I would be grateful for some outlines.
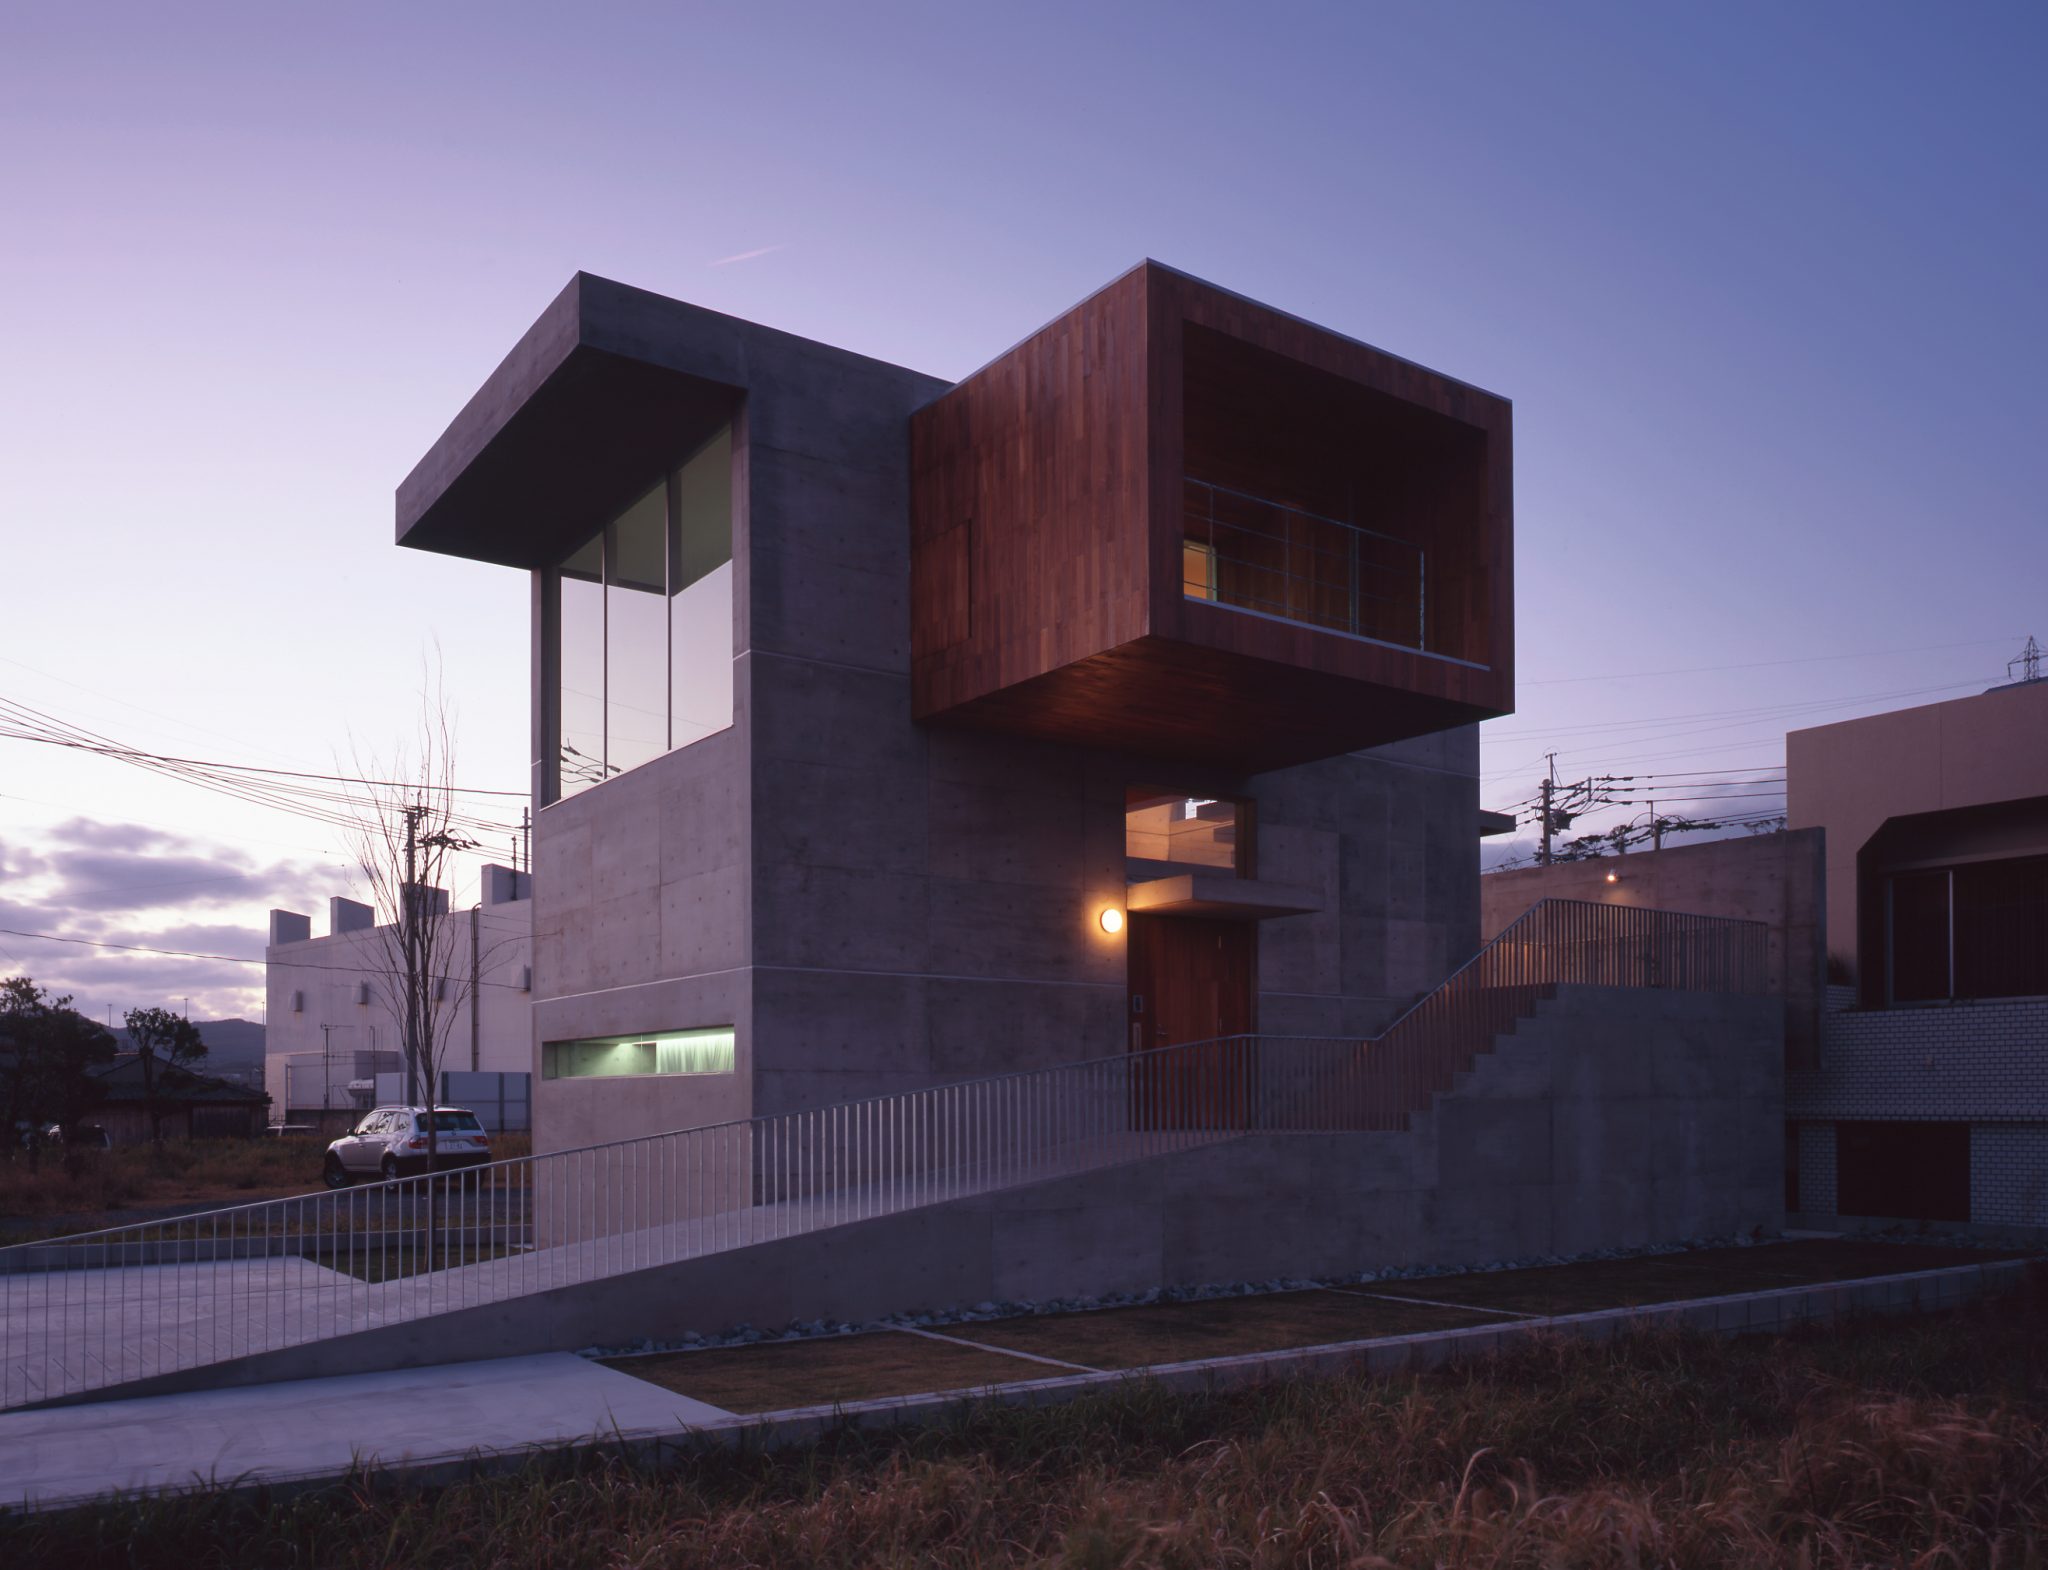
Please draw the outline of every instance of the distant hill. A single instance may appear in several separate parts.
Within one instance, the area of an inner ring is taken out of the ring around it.
[[[265,1053],[265,1025],[236,1018],[211,1021],[194,1021],[208,1050],[202,1068],[205,1072],[218,1073],[225,1069],[262,1067]],[[124,1046],[128,1045],[125,1029],[114,1032]]]
[[[208,1049],[208,1065],[214,1068],[226,1063],[244,1063],[260,1065],[264,1058],[266,1033],[264,1025],[237,1018],[221,1020],[196,1022]]]

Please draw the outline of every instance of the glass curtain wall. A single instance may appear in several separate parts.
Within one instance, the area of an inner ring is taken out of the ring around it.
[[[561,562],[554,575],[556,776],[548,799],[558,800],[731,725],[733,716],[733,605],[730,431],[728,427]]]

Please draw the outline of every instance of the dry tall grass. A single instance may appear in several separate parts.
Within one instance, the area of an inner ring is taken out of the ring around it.
[[[1666,1333],[1603,1346],[1551,1343],[1481,1365],[1396,1382],[1320,1379],[1214,1398],[1176,1398],[1144,1385],[1045,1412],[982,1410],[951,1429],[894,1437],[843,1436],[814,1448],[766,1456],[707,1451],[653,1471],[605,1458],[534,1466],[518,1476],[422,1493],[366,1477],[345,1494],[275,1503],[216,1495],[112,1506],[0,1528],[0,1562],[88,1566],[882,1566],[1257,1567],[1308,1566],[1617,1567],[2037,1566],[2048,1541],[2048,1425],[2038,1308],[2013,1304],[1925,1321],[1863,1324],[1776,1341],[1725,1342]]]
[[[33,1169],[25,1154],[0,1165],[0,1220],[54,1217],[80,1218],[65,1230],[85,1230],[96,1224],[115,1224],[111,1211],[185,1205],[234,1205],[319,1190],[327,1138],[300,1137],[180,1141],[119,1147],[113,1150],[44,1151]],[[492,1153],[500,1159],[531,1154],[529,1135],[494,1135]]]

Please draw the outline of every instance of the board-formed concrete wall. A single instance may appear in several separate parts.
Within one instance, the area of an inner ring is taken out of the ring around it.
[[[1285,1277],[1332,1276],[1397,1265],[1483,1263],[1777,1230],[1783,1222],[1783,1012],[1773,999],[1567,986],[1476,1063],[1473,1073],[1403,1134],[1258,1134],[1093,1172],[988,1194],[168,1376],[151,1390],[272,1381],[714,1333],[743,1322],[769,1329],[799,1319],[865,1320],[900,1311]]]

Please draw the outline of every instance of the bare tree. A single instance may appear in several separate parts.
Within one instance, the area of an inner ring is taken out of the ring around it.
[[[469,929],[445,908],[446,894],[460,855],[478,848],[455,804],[453,727],[436,677],[424,688],[418,741],[387,760],[366,760],[358,752],[355,771],[364,781],[349,787],[349,850],[378,916],[366,963],[367,983],[394,1019],[403,1057],[408,1104],[435,1106],[442,1064],[464,1007],[475,1008],[483,972],[470,953]],[[438,1169],[438,1119],[427,1118],[427,1169]]]

